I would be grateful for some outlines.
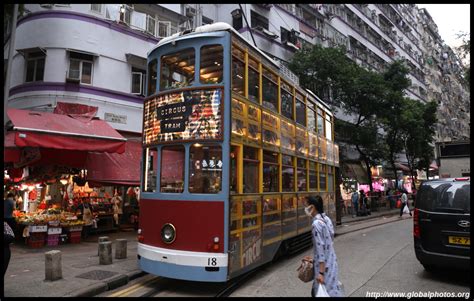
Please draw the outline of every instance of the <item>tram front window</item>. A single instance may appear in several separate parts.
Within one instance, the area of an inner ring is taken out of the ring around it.
[[[168,146],[162,148],[161,154],[161,180],[160,182],[161,192],[170,192],[179,193],[183,192],[184,182],[184,172],[185,150],[183,146]]]
[[[175,53],[164,55],[161,58],[160,87],[160,91],[189,86],[194,82],[195,65],[195,52],[194,48],[188,48]]]
[[[222,169],[223,165],[222,158],[222,151],[220,146],[203,146],[199,144],[194,144],[190,149],[189,184],[189,193],[219,193],[221,189]]]

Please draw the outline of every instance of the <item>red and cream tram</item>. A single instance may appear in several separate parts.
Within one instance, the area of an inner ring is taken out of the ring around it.
[[[196,28],[193,32],[175,34],[162,40],[148,53],[147,96],[144,105],[143,128],[143,151],[138,240],[139,265],[142,270],[155,275],[172,278],[199,281],[224,282],[271,260],[277,252],[296,246],[301,239],[307,239],[310,229],[310,220],[304,213],[304,199],[310,195],[322,195],[326,210],[331,218],[335,218],[335,168],[338,164],[338,146],[334,144],[334,120],[328,106],[309,91],[304,90],[282,72],[280,66],[257,48],[252,46],[226,23],[216,23]]]

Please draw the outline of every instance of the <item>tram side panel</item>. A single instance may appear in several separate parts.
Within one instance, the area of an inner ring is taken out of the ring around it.
[[[141,209],[140,219],[141,239],[138,245],[139,263],[142,270],[152,274],[170,278],[203,281],[211,281],[222,282],[227,280],[227,266],[228,258],[224,250],[224,202],[218,201],[179,201],[142,199],[140,203]],[[162,237],[163,226],[169,223],[175,230],[175,236],[171,242],[165,243]]]

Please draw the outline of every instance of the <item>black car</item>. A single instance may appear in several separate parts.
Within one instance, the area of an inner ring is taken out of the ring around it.
[[[417,258],[427,271],[437,267],[443,267],[467,270],[470,270],[470,177],[466,178],[450,178],[427,181],[421,185],[416,198],[413,221],[414,225],[413,231],[415,252]]]

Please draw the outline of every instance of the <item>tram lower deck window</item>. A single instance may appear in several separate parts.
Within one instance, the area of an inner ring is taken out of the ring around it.
[[[222,186],[222,170],[223,166],[222,157],[222,150],[220,146],[194,144],[190,149],[189,184],[189,193],[220,193]]]
[[[184,172],[185,150],[183,146],[168,146],[162,148],[161,153],[161,179],[160,184],[161,192],[170,192],[179,193],[183,192],[184,184]]]

